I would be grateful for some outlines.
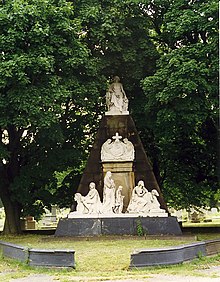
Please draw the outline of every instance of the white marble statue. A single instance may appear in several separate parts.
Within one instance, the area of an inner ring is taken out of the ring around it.
[[[133,189],[132,194],[127,210],[128,213],[133,214],[141,214],[141,216],[160,217],[166,217],[168,216],[167,212],[163,209],[160,208],[160,204],[157,198],[159,195],[158,190],[154,189],[150,192],[145,188],[144,183],[141,179],[137,186]]]
[[[126,147],[125,154],[125,159],[132,161],[133,161],[135,157],[134,155],[135,151],[134,153],[134,147],[131,141],[130,141],[126,138],[124,138],[123,141]]]
[[[127,210],[128,213],[142,213],[144,214],[149,212],[149,206],[152,200],[152,196],[150,192],[146,189],[144,185],[144,181],[140,180],[138,183],[138,185],[134,187],[129,204]]]
[[[154,188],[151,192],[152,197],[151,206],[150,204],[150,209],[159,210],[160,210],[160,204],[157,198],[159,195],[158,191],[155,189]]]
[[[154,188],[151,192],[152,198],[149,208],[150,210],[149,212],[149,216],[165,216],[165,214],[167,214],[165,210],[160,208],[160,204],[157,198],[159,195],[158,191],[155,189]]]
[[[103,196],[103,200],[102,213],[108,213],[106,214],[112,213],[114,212],[115,202],[115,191],[116,189],[114,181],[112,178],[112,174],[111,171],[107,171],[107,172],[104,178]]]
[[[117,131],[115,135],[115,136],[112,137],[113,141],[111,139],[107,139],[103,144],[101,148],[101,161],[105,162],[106,161],[133,161],[134,159],[134,155],[135,153],[133,144],[126,138],[123,139],[123,143],[120,139],[122,139],[122,136],[120,136]]]
[[[101,209],[101,203],[99,194],[95,187],[95,183],[93,182],[92,181],[89,185],[89,191],[87,195],[86,196],[82,196],[80,193],[76,193],[74,199],[75,199],[77,203],[76,212],[74,213],[81,214],[96,214],[100,213]]]
[[[122,191],[123,187],[121,186],[120,185],[116,191],[115,200],[115,202],[114,213],[118,214],[122,213],[123,208],[123,204],[124,196],[122,196]]]
[[[113,158],[112,153],[112,144],[113,144],[111,139],[106,139],[108,140],[104,142],[101,148],[101,160],[111,160]]]
[[[74,212],[78,214],[82,214],[86,213],[86,209],[87,210],[82,201],[82,197],[83,197],[80,193],[76,193],[74,197],[74,201],[75,200],[77,204],[76,208],[76,212]]]
[[[140,180],[137,186],[135,186],[132,192],[131,198],[127,209],[127,213],[125,214],[122,213],[124,196],[122,194],[123,187],[120,184],[117,190],[113,179],[111,171],[107,171],[107,172],[104,178],[103,197],[103,203],[101,203],[99,194],[97,190],[94,182],[89,183],[89,191],[87,195],[83,197],[80,193],[76,193],[74,198],[77,203],[76,211],[72,212],[68,215],[69,218],[80,217],[86,217],[115,216],[119,216],[120,214],[132,216],[137,216],[137,214],[142,216],[159,217],[167,217],[168,215],[165,210],[160,208],[160,204],[157,198],[159,195],[158,191],[154,189],[150,192],[145,188],[144,181]]]
[[[124,114],[128,114],[128,100],[124,91],[123,86],[120,82],[120,78],[117,76],[115,76],[112,83],[110,85],[108,91],[107,89],[106,98],[106,103],[108,112],[107,113],[111,115],[117,115]]]

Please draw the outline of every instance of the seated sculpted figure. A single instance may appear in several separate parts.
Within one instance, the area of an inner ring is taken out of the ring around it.
[[[104,213],[113,213],[113,210],[115,206],[115,184],[113,178],[112,180],[112,175],[111,171],[107,171],[107,172],[104,178],[103,198],[103,202],[102,211]]]
[[[117,76],[115,76],[113,80],[113,83],[110,85],[108,90],[106,94],[106,103],[108,111],[117,113],[121,113],[128,110],[128,100],[126,96],[125,92],[121,83],[120,82],[120,78]]]
[[[150,192],[146,189],[144,185],[144,181],[140,180],[138,183],[138,185],[133,189],[131,199],[127,209],[127,212],[132,213],[145,213],[145,214],[149,212],[149,205],[152,199],[152,196]]]
[[[93,182],[92,181],[89,185],[89,191],[87,195],[86,196],[82,196],[80,193],[76,193],[75,195],[75,199],[77,202],[76,212],[78,213],[87,214],[96,214],[100,212],[101,207],[101,203],[99,194],[95,187],[95,183]]]

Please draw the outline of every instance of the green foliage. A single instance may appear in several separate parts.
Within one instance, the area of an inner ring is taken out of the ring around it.
[[[137,230],[137,234],[138,236],[142,236],[146,235],[144,229],[142,225],[141,219],[139,217],[136,221]]]
[[[218,33],[217,29],[218,13],[218,1],[180,1],[172,1],[168,8],[164,8],[163,21],[160,27],[160,31],[157,36],[158,46],[163,46],[164,52],[158,62],[156,73],[143,81],[143,87],[147,98],[146,111],[150,118],[147,123],[153,133],[153,137],[156,144],[163,189],[167,199],[172,206],[181,207],[212,205],[218,185],[217,170],[217,150],[218,90],[218,53],[217,49]]]
[[[82,38],[90,49],[94,58],[99,62],[101,72],[107,79],[117,74],[123,81],[127,94],[131,100],[140,95],[141,91],[139,81],[147,75],[152,74],[155,66],[155,59],[159,56],[152,41],[149,37],[149,32],[150,22],[142,10],[138,1],[114,1],[116,0],[102,1],[98,0],[94,1],[74,1],[77,15],[82,21],[82,25],[84,33]]]
[[[90,51],[81,41],[80,35],[81,33],[80,20],[75,17],[73,6],[70,2],[61,0],[48,1],[44,0],[37,1],[25,0],[8,1],[0,7],[0,59],[0,130],[2,137],[0,143],[0,175],[1,179],[0,186],[0,195],[4,203],[3,196],[8,193],[7,199],[15,203],[19,203],[19,207],[23,210],[23,215],[31,214],[37,216],[42,212],[44,207],[56,202],[57,182],[54,171],[63,171],[71,167],[76,167],[79,174],[82,162],[86,155],[82,147],[88,147],[88,142],[85,136],[91,132],[87,129],[95,126],[96,122],[90,127],[92,115],[96,119],[100,110],[92,101],[97,100],[98,92],[95,81],[96,71],[96,65],[90,55]],[[68,191],[75,190],[69,185]],[[87,115],[90,110],[95,114]]]

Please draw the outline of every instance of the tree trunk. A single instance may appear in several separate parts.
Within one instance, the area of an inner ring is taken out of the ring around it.
[[[21,232],[20,220],[21,210],[18,203],[16,202],[12,202],[10,198],[11,197],[6,197],[2,195],[1,196],[2,202],[4,206],[6,218],[5,216],[5,222],[3,232],[3,234],[20,234]]]
[[[9,125],[7,131],[8,131],[9,141],[7,148],[10,153],[10,157],[6,164],[0,163],[0,177],[1,181],[0,186],[0,197],[4,206],[6,216],[5,221],[3,233],[6,234],[20,234],[21,232],[20,220],[21,210],[21,206],[15,199],[17,195],[13,195],[13,191],[10,190],[10,186],[13,184],[14,180],[19,174],[20,170],[19,155],[18,153],[20,145],[20,139],[22,135],[23,130],[18,130],[14,125]]]
[[[12,201],[11,198],[10,191],[8,186],[4,186],[2,190],[1,188],[0,195],[5,211],[5,222],[3,232],[3,234],[20,234],[21,232],[20,218],[21,212],[21,208],[19,204],[15,201]]]

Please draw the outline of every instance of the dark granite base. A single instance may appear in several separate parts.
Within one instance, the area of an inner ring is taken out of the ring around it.
[[[106,235],[139,235],[140,229],[142,234],[151,235],[182,235],[182,232],[176,217],[118,217],[106,218],[70,218],[60,219],[54,236],[83,236]]]

